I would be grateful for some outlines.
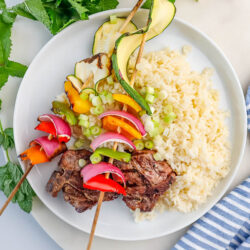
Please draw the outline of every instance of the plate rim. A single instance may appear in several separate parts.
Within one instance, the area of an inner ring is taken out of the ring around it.
[[[188,219],[188,221],[185,226],[181,226],[172,230],[164,231],[160,234],[154,235],[150,237],[136,236],[138,237],[132,239],[128,237],[114,237],[101,233],[96,233],[95,235],[106,239],[128,241],[147,240],[157,238],[174,233],[188,226],[196,221],[200,218],[212,208],[222,197],[228,190],[230,185],[234,179],[242,161],[245,150],[247,135],[247,116],[245,111],[244,115],[244,124],[242,124],[243,132],[243,140],[241,144],[240,151],[236,165],[228,180],[223,189],[211,205],[207,206],[201,214],[192,217],[192,219]],[[241,104],[238,104],[245,110],[245,100],[242,88],[237,74],[231,63],[223,51],[210,37],[190,23],[180,18],[175,17],[173,20],[193,30],[210,43],[217,52],[223,59],[227,65],[227,67],[231,72],[234,78],[234,85],[237,81],[237,87],[239,90],[241,97]],[[27,72],[29,72],[30,67],[33,63],[54,40],[59,38],[66,32],[71,29],[80,22],[85,22],[89,20],[80,20],[67,27],[63,30],[51,38],[40,50],[36,55],[31,62],[25,75],[23,78],[19,87],[15,102],[13,121],[14,139],[16,142],[16,137],[17,123],[16,119],[17,107],[18,100],[20,99],[20,91],[23,82],[26,78]],[[71,224],[71,222],[59,214],[56,213],[51,206],[47,204],[44,200],[37,195],[37,196],[46,207],[55,215],[63,221],[81,231],[86,233],[90,233],[90,229],[87,231],[85,231],[77,225]],[[105,15],[122,12],[127,12],[131,11],[131,8],[118,8],[97,13],[90,16],[89,19],[90,20],[97,18],[100,16]],[[19,157],[18,160],[23,170],[25,169]],[[28,176],[27,179],[30,184],[30,176]],[[140,11],[146,11],[141,9]]]

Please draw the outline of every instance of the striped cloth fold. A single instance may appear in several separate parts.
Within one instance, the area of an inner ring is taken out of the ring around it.
[[[214,249],[226,249],[231,250],[235,249],[242,250],[250,250],[250,176],[243,183],[238,186],[219,202],[208,212],[194,224],[188,231],[176,244],[172,249],[175,250],[185,249],[183,250],[203,249],[207,250]],[[248,126],[248,130],[250,133],[250,87],[249,85],[246,97],[247,116]]]
[[[188,231],[177,243],[172,249],[192,250],[195,249],[204,249],[208,250],[213,249],[250,249],[250,177],[234,189],[230,194],[225,197],[191,227]]]

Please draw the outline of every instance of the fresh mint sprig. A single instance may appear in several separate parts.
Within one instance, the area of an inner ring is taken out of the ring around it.
[[[1,121],[0,122],[0,145],[4,148],[7,158],[8,162],[4,166],[0,166],[0,190],[2,190],[7,197],[8,197],[18,182],[21,178],[23,174],[22,170],[19,164],[14,164],[16,163],[11,162],[9,155],[9,149],[15,148],[14,147],[13,129],[9,128],[3,129]],[[32,189],[27,180],[25,180],[15,195],[12,200],[13,203],[18,203],[21,209],[22,209],[26,212],[30,212],[32,208],[32,198],[36,195]]]

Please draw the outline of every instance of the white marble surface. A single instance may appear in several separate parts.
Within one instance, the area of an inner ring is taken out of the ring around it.
[[[250,61],[250,34],[249,30],[250,16],[250,0],[200,0],[198,3],[193,0],[176,0],[177,12],[177,16],[191,23],[211,37],[223,50],[235,68],[239,76],[244,92],[245,92],[250,81],[250,73],[249,69]],[[11,204],[3,215],[0,220],[0,229],[1,249],[60,249],[60,248],[73,250],[84,249],[87,243],[88,235],[77,230],[66,224],[53,215],[38,199],[35,199],[32,213],[33,217],[21,211],[17,205]],[[40,24],[22,18],[18,18],[14,26],[12,35],[13,47],[11,58],[28,65],[39,50],[51,37],[47,30]],[[128,249],[153,249],[157,250],[170,249],[173,244],[185,233],[186,229],[184,229],[171,235],[148,241],[126,242],[108,240],[96,237],[93,246],[93,250]],[[21,79],[14,78],[10,78],[8,84],[0,93],[0,97],[3,101],[3,110],[0,116],[4,126],[12,126],[12,119],[16,93]],[[250,143],[248,138],[245,154],[239,172],[231,186],[232,188],[239,183],[250,174],[249,162],[250,160]],[[121,7],[126,7],[135,2],[135,0],[120,0]],[[4,203],[5,197],[0,192],[0,204]],[[12,4],[21,0],[7,0],[7,3]],[[0,164],[3,160],[3,157],[0,153]],[[50,237],[40,228],[42,227],[50,236]]]

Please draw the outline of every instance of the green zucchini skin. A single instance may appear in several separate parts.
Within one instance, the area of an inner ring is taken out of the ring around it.
[[[124,67],[125,64],[127,69],[127,65],[131,54],[140,46],[141,36],[138,44],[132,43],[131,49],[129,49],[129,45],[125,41],[124,48],[128,50],[126,57],[123,63],[123,69],[121,70],[119,63],[119,58],[118,49],[120,49],[121,43],[130,37],[134,40],[134,36],[142,35],[143,33],[148,32],[150,33],[148,37],[147,35],[147,41],[155,37],[164,31],[172,21],[176,13],[176,9],[173,3],[166,0],[152,0],[152,4],[149,13],[148,21],[147,26],[132,33],[125,33],[119,37],[116,41],[114,50],[111,58],[114,71],[117,78],[120,83],[127,93],[145,110],[146,110],[149,115],[153,114],[152,113],[148,104],[145,100],[134,88],[129,85],[129,80],[127,74],[127,72]],[[162,29],[158,30],[155,34],[151,34],[150,29],[153,24],[153,20],[154,16],[157,16],[157,6],[159,10],[160,2],[164,3],[168,2],[170,7],[172,8],[171,16],[167,20],[166,25]]]
[[[132,87],[125,81],[119,73],[115,75],[116,76],[118,80],[124,89],[144,110],[146,110],[149,115],[153,114],[152,113],[148,104],[144,98]],[[112,58],[113,68],[115,72],[119,72],[119,70],[117,62],[117,58],[115,55],[115,53],[113,53]]]
[[[115,24],[110,24],[110,21],[107,21],[105,22],[99,27],[95,33],[94,38],[93,44],[92,47],[92,54],[94,55],[98,53],[99,53],[101,52],[96,49],[97,45],[97,34],[100,32],[102,32],[102,27],[103,29],[104,25],[113,25]],[[138,29],[134,22],[130,21],[129,24],[129,25],[134,26],[134,30],[137,30]],[[117,17],[118,19],[126,21],[125,20],[127,19],[124,17]],[[101,51],[104,52],[106,51]]]

